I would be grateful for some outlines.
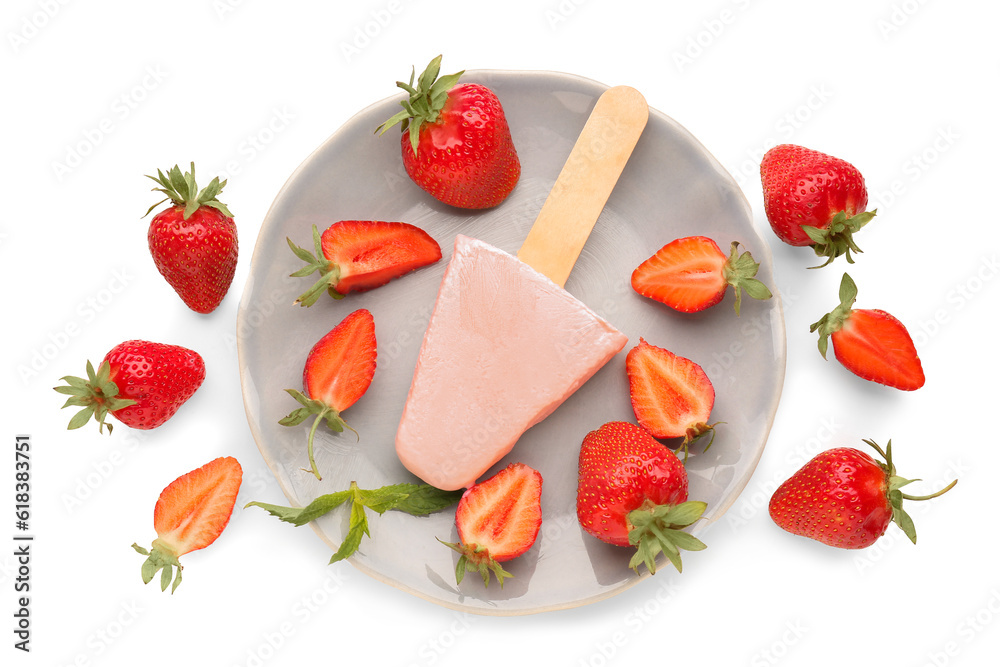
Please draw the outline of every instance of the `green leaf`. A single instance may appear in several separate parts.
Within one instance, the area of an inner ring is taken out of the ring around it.
[[[428,515],[455,505],[460,499],[465,490],[445,491],[432,486],[424,484],[417,487],[398,502],[396,506],[392,508],[416,516]]]
[[[77,429],[88,423],[95,413],[95,405],[88,405],[74,415],[71,419],[67,428],[71,430]],[[69,401],[67,401],[67,405],[70,405]]]
[[[359,503],[353,503],[351,509],[350,526],[348,532],[338,550],[331,558],[329,563],[332,564],[353,555],[359,547],[363,536],[369,536],[367,519],[363,505]]]
[[[165,591],[169,585],[173,577],[173,569],[171,565],[167,564],[163,568],[160,581],[161,591]]]

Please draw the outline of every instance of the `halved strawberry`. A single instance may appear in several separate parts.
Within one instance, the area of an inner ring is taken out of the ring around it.
[[[278,422],[285,426],[297,426],[312,415],[316,415],[308,435],[308,454],[311,470],[318,479],[322,479],[314,459],[313,439],[319,423],[324,420],[330,429],[341,433],[345,427],[350,428],[342,418],[341,413],[352,405],[367,391],[375,371],[377,351],[373,317],[367,309],[360,309],[353,312],[317,342],[307,356],[303,372],[303,386],[305,393],[292,389],[285,390],[303,406],[293,411]]]
[[[912,340],[905,327],[898,319],[885,311],[874,309],[852,309],[857,295],[857,286],[849,275],[845,273],[840,286],[840,304],[832,311],[810,326],[810,332],[819,332],[818,348],[825,359],[828,346],[828,338],[832,339],[836,358],[850,371],[864,379],[903,390],[915,390],[923,386],[925,378],[921,363]]]
[[[133,543],[132,548],[147,557],[141,571],[143,583],[149,583],[157,571],[162,570],[160,581],[162,591],[173,581],[172,592],[180,585],[182,578],[179,557],[189,552],[207,547],[217,539],[228,524],[242,480],[242,469],[236,458],[220,457],[176,479],[163,489],[154,508],[154,525],[157,535],[150,551]],[[173,567],[177,567],[176,578],[173,574]]]
[[[707,423],[714,404],[715,392],[711,382],[700,365],[671,351],[648,344],[644,339],[640,338],[640,343],[629,352],[626,358],[626,369],[629,381],[631,401],[637,420],[657,438],[685,438],[682,444],[686,454],[689,443],[711,431],[714,439],[714,426]]]
[[[320,235],[316,226],[313,227],[314,254],[299,247],[287,238],[290,249],[308,265],[290,275],[294,277],[303,277],[318,271],[321,277],[311,288],[297,298],[295,303],[304,306],[312,306],[324,290],[337,300],[352,291],[364,291],[378,287],[401,275],[439,260],[442,255],[438,243],[423,230],[409,223],[376,221],[346,220],[332,224]]]
[[[760,267],[748,251],[738,254],[739,242],[733,241],[728,259],[712,239],[702,236],[690,236],[677,239],[667,244],[635,269],[631,277],[632,288],[639,294],[656,300],[682,312],[698,312],[721,302],[728,286],[733,286],[736,295],[735,309],[738,316],[740,311],[742,290],[755,299],[769,299],[772,295],[768,288],[754,277]]]
[[[459,502],[456,514],[456,524],[460,539],[459,543],[443,543],[461,554],[456,567],[456,579],[459,584],[468,570],[478,571],[487,587],[492,571],[502,586],[505,578],[513,576],[499,564],[525,553],[532,546],[537,536],[542,521],[540,501],[542,477],[537,471],[522,463],[512,463],[492,477],[467,489]]]

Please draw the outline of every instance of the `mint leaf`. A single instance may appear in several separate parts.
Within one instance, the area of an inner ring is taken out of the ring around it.
[[[389,485],[371,490],[360,489],[355,482],[351,482],[349,489],[319,496],[307,505],[301,508],[276,505],[254,501],[249,503],[245,507],[255,506],[263,509],[280,520],[300,526],[315,520],[347,502],[350,506],[350,517],[349,528],[343,542],[330,560],[331,564],[347,558],[357,551],[364,536],[369,536],[366,507],[381,515],[386,511],[395,509],[416,516],[421,516],[445,509],[457,503],[464,491],[443,491],[429,485],[404,484]]]

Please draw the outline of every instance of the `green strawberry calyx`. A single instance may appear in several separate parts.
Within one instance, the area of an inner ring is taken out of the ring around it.
[[[90,360],[86,367],[87,377],[66,376],[60,379],[68,384],[54,387],[55,392],[70,396],[61,408],[76,406],[83,408],[70,419],[68,430],[80,428],[93,417],[99,423],[99,432],[103,433],[103,429],[106,425],[110,436],[113,430],[113,425],[105,421],[108,414],[137,403],[136,400],[119,398],[119,387],[111,378],[110,362],[104,360],[96,372]]]
[[[389,510],[401,511],[414,516],[424,516],[440,511],[456,504],[465,490],[445,491],[426,484],[420,485],[408,483],[390,485],[374,489],[362,489],[352,480],[348,489],[319,496],[304,507],[290,507],[268,504],[255,501],[248,503],[245,507],[258,506],[282,521],[298,526],[306,525],[346,503],[350,508],[349,527],[341,544],[330,560],[330,564],[346,559],[357,551],[364,536],[370,537],[366,509],[371,509],[380,515]]]
[[[324,256],[321,236],[316,225],[312,225],[312,232],[314,249],[313,253],[294,244],[290,239],[286,238],[287,243],[294,254],[307,264],[289,277],[303,277],[319,271],[320,278],[305,292],[296,299],[292,304],[310,308],[316,302],[325,290],[334,299],[342,299],[345,295],[336,291],[336,287],[340,280],[341,272],[339,265]]]
[[[640,564],[645,564],[651,575],[656,573],[656,558],[662,552],[680,573],[682,570],[680,550],[697,551],[705,549],[706,545],[697,538],[682,530],[701,518],[707,508],[707,504],[700,501],[689,501],[674,505],[658,505],[648,502],[626,515],[627,524],[631,527],[628,534],[630,545],[638,547],[628,566],[637,572]]]
[[[411,72],[409,83],[397,81],[396,85],[408,93],[410,97],[399,102],[403,109],[378,127],[375,132],[380,135],[395,125],[402,123],[402,132],[409,132],[409,139],[415,155],[417,154],[420,130],[423,125],[436,122],[447,101],[449,92],[458,82],[464,71],[439,77],[442,56],[439,55],[433,59],[415,82],[415,67]]]
[[[467,571],[474,571],[479,573],[486,588],[489,584],[491,573],[495,575],[502,589],[506,578],[513,578],[512,574],[504,569],[500,563],[493,558],[489,552],[488,548],[474,543],[470,544],[445,542],[439,538],[435,538],[440,542],[460,554],[455,571],[457,584],[461,584]]]
[[[820,320],[810,325],[810,333],[819,333],[818,348],[823,357],[826,358],[829,336],[841,329],[850,316],[858,293],[857,285],[850,276],[845,272],[843,276],[839,290],[840,304],[832,311],[823,316]]]
[[[862,252],[853,239],[853,234],[857,232],[872,220],[876,214],[876,210],[861,212],[849,217],[845,211],[840,211],[835,214],[826,228],[819,228],[811,225],[803,224],[802,229],[810,238],[816,256],[828,258],[824,263],[810,268],[821,268],[829,264],[839,256],[845,255],[848,263],[855,263],[850,252],[860,253]]]
[[[318,425],[325,421],[328,427],[335,432],[341,432],[346,428],[357,434],[340,416],[339,411],[321,401],[310,398],[300,391],[292,389],[284,390],[303,406],[296,409],[278,421],[280,425],[292,427],[302,423],[311,416],[316,416],[308,433],[307,446],[308,458],[310,465],[310,470],[318,480],[322,479],[314,457],[314,438]]]
[[[938,497],[953,488],[957,483],[957,479],[938,491],[930,494],[917,496],[904,493],[899,489],[921,479],[908,479],[897,475],[895,466],[892,459],[892,447],[890,439],[884,450],[871,439],[864,439],[863,442],[875,449],[885,462],[877,462],[886,474],[887,484],[886,494],[892,511],[892,520],[904,533],[912,543],[916,544],[917,538],[915,527],[911,517],[903,508],[903,500],[918,501],[927,500]]]
[[[219,201],[217,197],[226,184],[227,180],[220,181],[217,176],[202,190],[198,189],[195,176],[195,166],[193,161],[190,166],[190,171],[182,173],[178,166],[174,166],[165,173],[161,170],[157,170],[157,176],[146,175],[146,177],[154,181],[159,187],[152,188],[152,191],[163,193],[166,197],[149,208],[143,218],[164,202],[170,201],[175,206],[184,206],[183,219],[186,220],[203,205],[216,209],[229,218],[234,217],[225,204]]]
[[[132,548],[137,552],[148,557],[141,567],[141,575],[144,584],[148,584],[159,570],[161,572],[160,581],[161,591],[165,591],[172,581],[171,594],[175,592],[182,580],[182,566],[174,549],[162,540],[158,539],[153,541],[151,550],[146,549],[133,542]],[[174,576],[174,568],[176,568],[176,576]]]
[[[726,283],[734,288],[735,294],[735,312],[739,317],[741,304],[742,291],[746,291],[747,295],[754,299],[763,300],[771,298],[772,294],[765,284],[755,277],[759,269],[760,264],[756,262],[749,251],[744,251],[741,255],[738,250],[739,242],[733,241],[731,245],[731,251],[730,256],[723,268],[723,275]]]

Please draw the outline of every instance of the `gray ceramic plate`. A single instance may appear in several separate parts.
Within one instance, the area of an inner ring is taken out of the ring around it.
[[[364,489],[416,480],[395,458],[394,437],[426,327],[456,233],[477,237],[513,254],[518,250],[604,85],[579,77],[549,72],[469,71],[462,80],[487,85],[497,93],[505,109],[522,165],[521,180],[504,204],[483,212],[464,212],[436,202],[408,180],[401,164],[397,134],[375,136],[372,130],[397,111],[399,96],[378,102],[355,115],[304,162],[285,184],[262,225],[238,314],[239,357],[245,406],[252,434],[291,504],[302,506],[318,495],[346,488],[353,479]],[[667,116],[654,110],[637,147],[577,263],[565,288],[630,337],[630,344],[546,420],[528,431],[498,469],[512,460],[523,461],[543,474],[543,526],[530,552],[504,565],[514,576],[501,588],[470,575],[457,587],[453,573],[457,555],[434,539],[457,540],[452,510],[421,519],[397,512],[370,516],[371,537],[350,560],[354,566],[376,578],[444,606],[483,614],[524,614],[582,605],[613,595],[647,578],[628,569],[629,550],[603,544],[581,531],[575,516],[576,463],[580,444],[586,433],[611,420],[633,420],[624,368],[625,354],[641,337],[702,364],[718,393],[712,419],[725,422],[707,454],[696,446],[689,461],[690,497],[708,502],[707,520],[697,524],[696,534],[725,512],[744,488],[761,454],[778,405],[785,365],[785,337],[779,297],[761,303],[745,299],[740,319],[733,313],[733,295],[703,314],[683,315],[635,294],[629,285],[630,271],[664,244],[682,235],[707,234],[726,251],[732,239],[743,243],[761,263],[760,278],[774,287],[770,251],[753,227],[749,204],[731,177],[693,136]],[[341,219],[376,219],[408,222],[422,227],[441,244],[443,260],[375,290],[334,301],[325,297],[309,310],[290,304],[313,280],[287,277],[301,264],[287,248],[285,237],[308,246],[312,224],[322,229]],[[317,431],[317,460],[324,477],[321,482],[305,471],[307,426],[285,428],[277,421],[297,405],[282,389],[300,387],[304,357],[315,342],[353,310],[363,307],[374,313],[379,366],[367,394],[344,414],[360,436]],[[346,530],[347,513],[339,510],[314,523],[317,533],[335,549]],[[658,576],[678,576],[668,563]]]

